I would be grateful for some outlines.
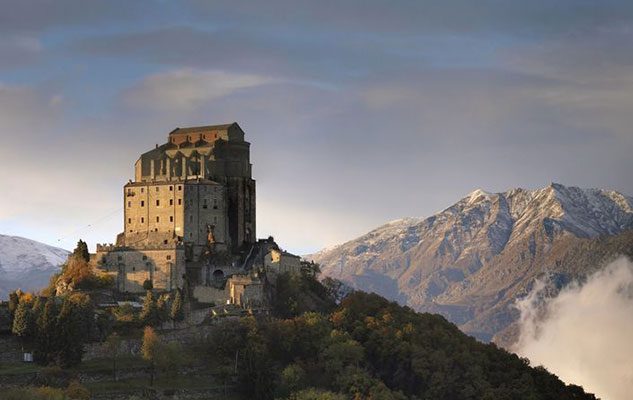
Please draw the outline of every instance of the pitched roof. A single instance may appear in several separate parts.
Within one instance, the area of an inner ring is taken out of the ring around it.
[[[226,130],[234,125],[239,126],[236,122],[232,122],[234,123],[215,125],[202,126],[192,127],[188,127],[182,128],[178,127],[169,133],[169,135],[176,134],[180,134],[197,133],[214,130]]]

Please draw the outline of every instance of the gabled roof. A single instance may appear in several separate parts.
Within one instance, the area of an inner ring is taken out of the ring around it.
[[[241,130],[240,126],[235,122],[227,124],[213,125],[192,127],[188,127],[182,128],[178,127],[169,133],[169,135],[176,134],[180,134],[197,133],[214,130],[227,130],[233,126],[237,126],[237,128]]]

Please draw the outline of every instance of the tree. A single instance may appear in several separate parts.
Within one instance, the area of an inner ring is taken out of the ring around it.
[[[143,324],[149,326],[157,326],[160,322],[160,315],[157,304],[152,291],[147,291],[146,294],[142,310],[140,316],[140,318]]]
[[[90,256],[88,248],[87,243],[80,239],[77,244],[77,245],[72,254],[72,256],[78,259],[83,260],[87,262],[90,260]]]
[[[148,279],[146,279],[143,283],[142,288],[147,291],[153,290],[153,284],[152,280]]]
[[[111,355],[113,363],[113,376],[115,381],[118,381],[117,370],[117,361],[120,350],[120,346],[122,341],[120,336],[114,331],[106,340],[106,348],[108,349],[108,353]]]
[[[174,301],[173,301],[170,313],[170,317],[174,322],[182,321],[184,318],[183,300],[181,291],[178,290],[176,293]]]
[[[10,291],[9,296],[8,309],[11,315],[11,318],[13,318],[19,304],[20,291],[19,290],[11,292]]]
[[[57,334],[56,330],[57,326],[56,320],[58,312],[54,297],[49,297],[46,302],[40,315],[37,320],[37,335],[35,357],[36,361],[44,365],[54,361],[51,356],[54,352],[56,345]]]
[[[57,319],[56,332],[56,345],[54,358],[60,366],[67,367],[78,364],[81,360],[84,351],[83,347],[84,343],[89,336],[93,328],[94,321],[92,304],[88,295],[81,293],[76,293],[65,297]]]
[[[155,374],[156,364],[156,360],[160,350],[160,339],[152,327],[146,326],[144,330],[143,340],[141,350],[142,358],[150,363],[151,371],[150,382],[150,386],[154,385]]]
[[[34,336],[35,332],[35,326],[30,305],[30,304],[25,301],[20,301],[15,312],[12,328],[12,333],[17,336],[21,338],[23,346],[25,341]]]

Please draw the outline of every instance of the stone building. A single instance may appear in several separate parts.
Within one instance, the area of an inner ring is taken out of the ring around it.
[[[259,272],[267,268],[276,273],[298,270],[299,258],[281,251],[271,238],[257,241],[255,237],[256,221],[256,195],[250,160],[250,143],[244,140],[244,132],[237,123],[175,129],[168,134],[167,142],[142,154],[134,165],[134,179],[123,186],[124,230],[118,236],[115,244],[97,246],[97,252],[90,260],[100,271],[114,276],[118,291],[137,293],[143,292],[143,282],[150,281],[155,289],[168,291],[184,287],[187,282],[193,296],[202,302],[258,305],[264,301],[263,284]]]

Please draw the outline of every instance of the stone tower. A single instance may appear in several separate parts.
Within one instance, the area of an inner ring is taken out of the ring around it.
[[[97,246],[96,263],[98,268],[117,275],[117,287],[124,291],[139,291],[145,279],[152,281],[155,288],[171,290],[182,285],[182,277],[189,268],[199,268],[203,254],[213,251],[235,254],[248,249],[255,241],[255,182],[251,177],[250,144],[244,140],[244,132],[237,123],[174,129],[168,136],[167,142],[142,154],[135,164],[134,180],[126,184],[123,191],[124,231],[118,235],[115,246]]]

